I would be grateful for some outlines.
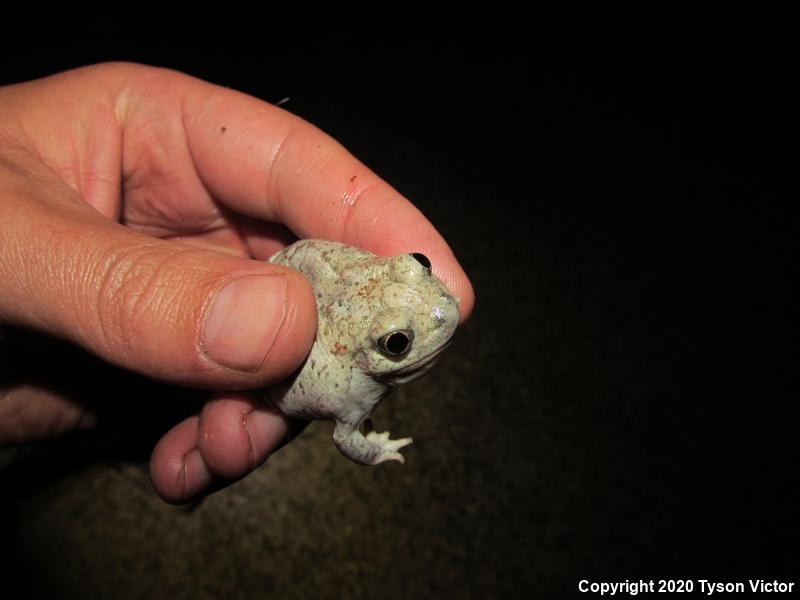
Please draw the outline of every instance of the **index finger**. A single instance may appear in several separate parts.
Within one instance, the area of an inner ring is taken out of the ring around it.
[[[261,219],[284,224],[300,237],[330,239],[367,249],[379,255],[391,255],[406,252],[421,252],[430,258],[435,272],[460,302],[459,307],[462,321],[469,317],[474,303],[474,293],[469,280],[442,236],[416,207],[354,157],[334,139],[304,120],[286,111],[247,95],[188,77],[183,99],[183,120],[189,146],[199,176],[212,195],[234,211]]]

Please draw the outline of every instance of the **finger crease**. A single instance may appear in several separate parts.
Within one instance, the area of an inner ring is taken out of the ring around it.
[[[247,423],[247,416],[253,411],[249,411],[243,415],[242,422],[244,429],[246,433],[249,447],[250,461],[249,469],[252,470],[256,465],[256,460],[255,449],[251,433],[249,430]]]
[[[342,195],[341,204],[344,215],[338,236],[334,238],[346,241],[349,239],[348,234],[348,230],[354,214],[355,214],[356,206],[363,202],[364,196],[369,192],[375,188],[375,183],[370,182],[365,185],[353,193],[346,193]]]
[[[186,499],[187,494],[186,491],[187,467],[187,459],[189,454],[193,449],[184,454],[182,458],[182,467],[178,471],[176,484],[180,494],[180,499],[182,500]]]
[[[282,222],[281,213],[281,200],[277,191],[277,180],[278,168],[281,163],[289,145],[289,140],[295,135],[298,130],[296,128],[292,128],[281,138],[274,151],[269,158],[267,169],[267,199],[272,201],[276,212],[275,217],[277,222]]]

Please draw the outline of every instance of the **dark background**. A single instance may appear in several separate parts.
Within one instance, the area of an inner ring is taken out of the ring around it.
[[[139,39],[107,36],[38,52],[4,52],[0,83],[14,82],[101,60],[123,59],[170,67],[277,102],[327,131],[422,209],[450,242],[476,287],[478,308],[439,367],[383,404],[376,415],[379,427],[416,438],[405,466],[359,467],[342,459],[330,443],[330,426],[316,423],[249,478],[188,508],[167,507],[149,488],[144,462],[154,441],[170,424],[153,421],[147,406],[175,406],[175,415],[195,408],[199,393],[168,388],[105,368],[70,349],[71,360],[41,365],[42,348],[65,351],[40,338],[2,359],[9,369],[31,369],[63,383],[97,381],[90,402],[101,402],[107,425],[93,434],[0,452],[0,498],[4,580],[20,582],[31,597],[230,597],[431,598],[562,597],[576,593],[577,582],[672,578],[734,581],[798,576],[797,412],[795,311],[797,166],[797,100],[791,43],[742,21],[711,30],[589,42],[577,35],[554,42],[528,42],[530,35],[503,29],[466,34],[408,28],[400,35],[375,27],[312,36],[296,30],[224,43],[187,35],[168,45],[163,34]]]

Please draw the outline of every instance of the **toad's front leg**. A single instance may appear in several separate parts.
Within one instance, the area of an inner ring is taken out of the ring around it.
[[[337,447],[345,456],[358,463],[368,465],[376,465],[387,460],[395,460],[403,463],[404,459],[398,450],[412,443],[412,438],[405,438],[394,440],[389,439],[389,432],[384,432],[379,434],[371,430],[365,437],[354,425],[337,421],[333,436],[334,441]]]

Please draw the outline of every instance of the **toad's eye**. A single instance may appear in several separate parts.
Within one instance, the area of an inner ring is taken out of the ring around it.
[[[388,356],[399,356],[405,354],[410,350],[414,337],[413,331],[404,329],[394,331],[386,334],[378,339],[378,347],[381,352]]]
[[[410,255],[424,268],[430,272],[431,268],[431,263],[429,259],[423,254],[415,252]]]

